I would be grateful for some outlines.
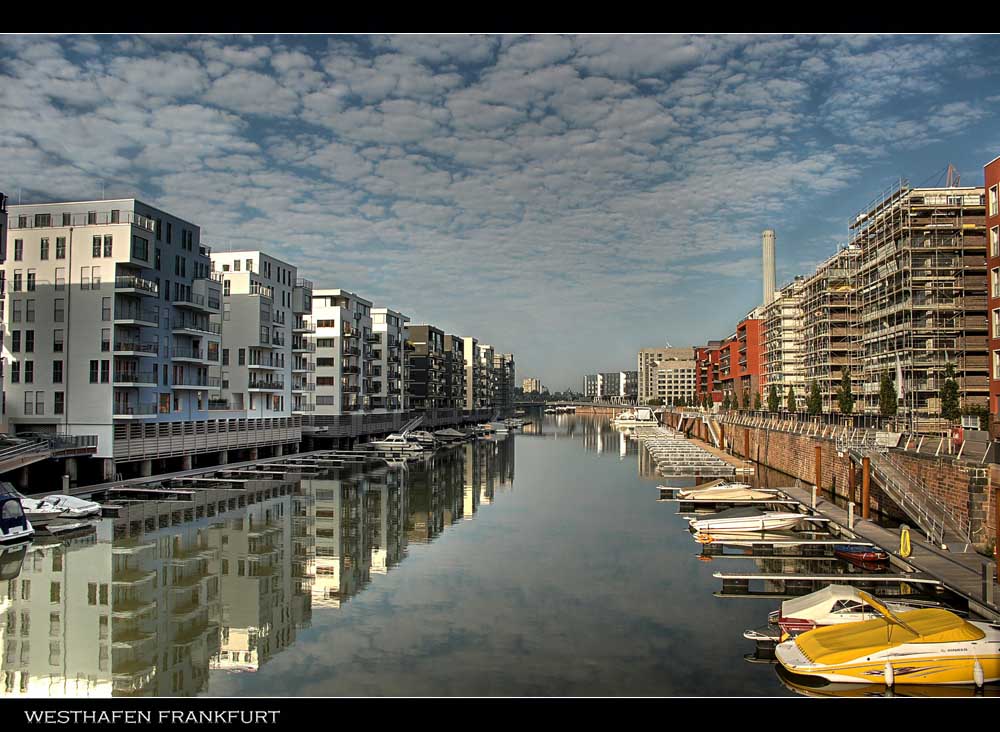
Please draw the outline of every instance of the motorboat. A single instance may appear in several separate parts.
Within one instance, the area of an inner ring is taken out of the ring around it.
[[[496,421],[490,423],[493,432],[498,433],[506,433],[510,431],[506,423],[502,421]]]
[[[21,502],[21,496],[9,482],[0,482],[0,544],[13,544],[29,540],[34,536],[35,530],[25,514]]]
[[[47,503],[43,500],[39,500],[26,497],[22,497],[21,500],[22,507],[28,519],[35,528],[40,528],[46,525],[54,519],[62,517],[66,514],[66,509],[55,506]]]
[[[628,409],[621,412],[612,419],[613,426],[639,426],[646,425],[657,426],[658,423],[652,409],[642,407],[634,409]]]
[[[374,449],[386,452],[401,452],[416,453],[424,451],[424,447],[417,441],[411,439],[404,435],[394,433],[382,440],[377,440],[370,443]]]
[[[776,497],[777,491],[761,489],[755,489],[747,483],[732,483],[721,479],[712,482],[688,488],[676,489],[677,496],[682,499],[713,498],[734,500],[747,499],[752,496],[740,494],[752,492],[758,494],[753,497],[768,498]]]
[[[555,408],[546,408],[543,410],[545,414],[555,414],[559,412],[560,411]]]
[[[57,508],[63,510],[62,518],[80,518],[92,516],[100,516],[102,509],[101,505],[96,502],[65,494],[57,494],[44,497],[40,502]]]
[[[888,553],[875,546],[865,545],[846,544],[834,546],[834,556],[845,560],[853,565],[866,569],[881,569],[888,563],[889,559]]]
[[[882,617],[880,610],[868,602],[869,595],[849,585],[831,585],[809,594],[784,601],[779,609],[771,612],[768,617],[769,625],[778,628],[774,633],[763,633],[753,630],[746,631],[743,636],[755,640],[784,640],[819,627],[860,622]],[[879,601],[895,613],[906,612],[928,606],[927,602]]]
[[[405,434],[405,437],[418,443],[426,448],[433,448],[437,443],[437,439],[432,433],[425,431],[412,431]]]
[[[822,698],[908,697],[919,698],[943,698],[1000,697],[1000,686],[992,685],[979,689],[972,686],[954,685],[949,686],[920,684],[909,684],[897,689],[888,689],[883,683],[831,683],[817,677],[802,676],[787,672],[780,664],[776,664],[776,674],[780,681],[787,689],[803,696]]]
[[[758,532],[791,529],[808,517],[803,514],[795,512],[766,511],[752,507],[739,507],[725,510],[703,518],[690,520],[690,527],[698,533],[706,533],[718,531],[727,532]]]
[[[866,593],[860,593],[882,616],[862,622],[824,626],[805,632],[776,646],[775,655],[782,667],[793,674],[822,678],[829,681],[866,684],[882,682],[886,686],[917,684],[973,684],[977,686],[1000,680],[1000,625],[967,620],[952,612],[941,608],[926,608],[897,613]]]
[[[438,430],[433,433],[436,438],[441,441],[451,443],[463,441],[468,439],[469,435],[463,432],[449,428],[441,430]]]

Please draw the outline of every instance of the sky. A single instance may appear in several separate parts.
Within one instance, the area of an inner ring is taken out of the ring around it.
[[[760,231],[776,229],[778,284],[810,272],[847,240],[852,217],[901,177],[913,185],[943,185],[947,164],[956,165],[963,185],[983,185],[982,165],[1000,154],[1000,36],[803,35],[365,36],[6,36],[0,36],[0,187],[14,203],[135,197],[200,225],[203,242],[217,250],[258,248],[293,263],[317,287],[341,287],[412,317],[515,354],[517,379],[536,376],[552,389],[581,388],[584,373],[635,368],[640,347],[692,345],[727,336],[761,298]]]

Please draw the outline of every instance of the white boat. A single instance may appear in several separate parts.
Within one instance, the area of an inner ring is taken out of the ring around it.
[[[546,408],[543,410],[545,414],[555,414],[559,412],[559,410],[555,408]]]
[[[773,496],[777,494],[776,490],[754,489],[751,485],[743,483],[735,483],[720,479],[707,483],[687,488],[676,489],[676,493],[679,498],[700,498],[709,497],[715,495],[722,495],[728,492],[741,490],[746,491],[753,490],[763,494]]]
[[[91,516],[100,516],[102,509],[100,504],[96,502],[87,500],[74,496],[62,494],[57,494],[43,497],[42,503],[64,510],[63,517],[68,518],[81,518]]]
[[[774,632],[766,634],[768,640],[779,641],[819,627],[867,621],[882,616],[879,609],[868,602],[869,595],[849,585],[832,585],[803,596],[785,600],[779,609],[771,612],[768,617],[769,625],[775,628]],[[885,600],[881,603],[895,613],[940,605],[936,603],[914,601],[910,602]],[[762,641],[764,634],[751,630],[744,633],[745,637]]]
[[[66,514],[66,509],[55,506],[47,503],[42,500],[38,500],[22,496],[21,501],[22,507],[27,517],[34,527],[41,528],[54,519],[62,517]]]
[[[404,435],[407,439],[414,440],[421,445],[425,447],[434,447],[437,443],[437,439],[432,433],[425,431],[411,431]]]
[[[377,440],[370,443],[376,450],[387,452],[401,452],[414,453],[423,452],[424,448],[418,441],[409,439],[407,436],[395,433],[382,440]]]
[[[710,533],[715,531],[726,532],[758,532],[791,529],[808,517],[803,514],[794,512],[765,511],[751,507],[741,507],[722,511],[700,519],[690,519],[690,527],[699,533]]]
[[[34,536],[35,531],[22,508],[20,495],[9,482],[0,482],[0,544],[12,544],[27,541]]]
[[[612,420],[612,424],[616,426],[640,426],[644,425],[657,426],[658,423],[652,409],[641,407],[640,408],[624,410],[617,415]]]
[[[775,657],[784,669],[793,674],[822,678],[832,682],[861,683],[882,683],[887,686],[917,684],[973,684],[977,686],[1000,680],[1000,626],[984,622],[969,621],[946,609],[932,608],[896,613],[868,594],[866,602],[879,610],[881,617],[861,622],[820,627],[803,633],[776,646]]]

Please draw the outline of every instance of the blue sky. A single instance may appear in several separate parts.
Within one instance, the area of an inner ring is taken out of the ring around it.
[[[552,388],[576,387],[586,372],[633,368],[638,347],[695,344],[727,335],[760,298],[760,230],[776,229],[779,284],[812,270],[847,237],[849,219],[900,176],[915,184],[937,185],[948,162],[957,165],[964,184],[981,185],[983,164],[1000,154],[1000,38],[992,36],[407,36],[0,36],[0,189],[27,202],[134,195],[202,225],[202,240],[216,248],[262,248],[292,262],[319,286],[341,287],[459,335],[470,335],[516,354],[518,377],[537,376]]]

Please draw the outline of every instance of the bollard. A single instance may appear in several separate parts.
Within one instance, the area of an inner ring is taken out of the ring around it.
[[[62,494],[69,494],[70,488],[70,476],[65,473],[62,477]]]
[[[812,486],[811,504],[813,509],[815,509],[817,502],[818,486]]]
[[[855,503],[851,500],[848,504],[848,528],[853,530],[854,526],[855,507]]]

